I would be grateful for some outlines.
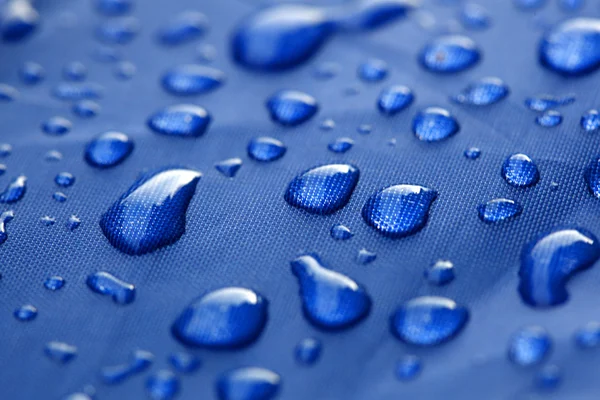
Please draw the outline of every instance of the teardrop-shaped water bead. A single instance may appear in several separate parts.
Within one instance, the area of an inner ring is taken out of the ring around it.
[[[14,203],[20,200],[24,195],[26,191],[27,183],[27,176],[22,175],[13,179],[5,189],[0,195],[0,203]]]
[[[530,326],[519,330],[510,338],[508,348],[508,357],[510,361],[517,365],[525,367],[540,364],[548,355],[552,347],[552,341],[545,329],[537,326]]]
[[[113,167],[121,163],[130,155],[134,148],[134,143],[126,134],[114,131],[110,131],[101,134],[92,139],[86,146],[84,157],[87,163],[92,166],[101,169]]]

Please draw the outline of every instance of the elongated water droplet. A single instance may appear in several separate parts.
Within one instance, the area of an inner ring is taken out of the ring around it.
[[[600,114],[597,110],[593,109],[585,112],[582,116],[580,122],[581,127],[588,132],[596,132],[600,127]]]
[[[481,151],[479,148],[473,147],[471,147],[464,151],[464,155],[467,159],[474,160],[478,159],[481,155]]]
[[[346,240],[350,239],[353,235],[349,228],[343,225],[339,224],[332,226],[330,233],[332,238],[336,240]]]
[[[456,134],[461,129],[456,119],[445,109],[437,107],[429,107],[419,112],[414,118],[412,124],[412,128],[413,132],[418,139],[427,142],[434,142],[444,140]]]
[[[363,287],[347,276],[324,267],[316,256],[310,255],[305,255],[295,259],[291,263],[292,271],[297,278],[300,286],[300,293],[304,314],[311,323],[320,328],[334,330],[345,329],[354,325],[366,318],[371,308],[371,300],[367,292]]]
[[[13,179],[5,189],[0,195],[0,203],[14,203],[20,200],[25,195],[26,189],[27,177],[22,175]]]
[[[548,355],[552,348],[552,341],[545,329],[537,326],[529,326],[518,331],[510,338],[508,346],[508,357],[510,361],[519,366],[525,367],[540,364]]]
[[[13,314],[15,318],[21,321],[26,322],[34,320],[37,316],[38,312],[37,308],[31,305],[25,305],[15,310]]]
[[[574,335],[574,339],[577,346],[583,349],[589,349],[596,348],[600,346],[600,322],[592,321],[577,330]]]
[[[57,363],[61,364],[65,364],[70,362],[76,357],[77,353],[77,347],[68,344],[63,342],[51,341],[46,344],[45,349],[45,353],[48,358]]]
[[[205,109],[199,106],[186,104],[182,104],[167,107],[155,113],[148,118],[147,124],[154,132],[170,136],[193,137],[198,137],[203,135],[211,122],[211,116]]]
[[[446,342],[459,334],[466,325],[469,319],[469,312],[465,307],[457,305],[453,300],[441,297],[418,297],[407,302],[398,308],[392,317],[391,324],[392,332],[401,340],[409,344],[421,346],[434,346]]]
[[[158,39],[161,44],[169,46],[174,46],[183,44],[194,40],[202,36],[208,29],[208,20],[204,14],[196,11],[185,11],[174,18],[163,28],[158,33]]]
[[[114,384],[118,384],[133,376],[141,373],[148,369],[154,363],[154,355],[147,351],[141,350],[137,350],[132,353],[131,360],[127,363],[106,367],[102,368],[101,373],[102,379],[104,383],[113,385]]]
[[[132,41],[137,35],[140,30],[140,23],[136,17],[122,17],[121,18],[113,19],[104,21],[96,30],[96,37],[101,41],[111,44],[126,44]]]
[[[523,207],[518,203],[512,200],[500,198],[492,200],[478,206],[477,209],[479,217],[482,221],[489,224],[511,219],[514,218],[522,213]]]
[[[41,65],[34,62],[25,62],[22,66],[19,71],[19,76],[22,82],[29,85],[34,85],[39,83],[44,80],[46,75],[45,70]]]
[[[68,187],[72,186],[75,182],[75,177],[71,174],[67,172],[60,172],[62,173],[57,174],[54,180],[57,185],[61,187]]]
[[[401,381],[409,381],[417,378],[420,373],[422,369],[422,365],[421,360],[417,356],[411,355],[405,355],[396,363],[395,374],[396,378]]]
[[[194,372],[200,368],[202,364],[199,358],[194,355],[184,352],[178,352],[170,355],[169,357],[169,361],[172,367],[178,372],[184,374],[190,374]]]
[[[561,124],[563,119],[562,114],[555,110],[547,110],[541,115],[536,118],[536,122],[539,126],[546,127],[555,127]]]
[[[175,374],[168,370],[160,370],[147,377],[145,385],[149,397],[153,400],[170,400],[175,398],[180,389],[180,384],[179,380]]]
[[[359,179],[359,171],[356,167],[346,164],[331,164],[312,168],[302,173],[293,179],[290,183],[284,196],[285,200],[291,205],[295,207],[300,208],[310,213],[325,215],[333,213],[345,206],[348,202]]]
[[[70,231],[73,231],[78,228],[81,224],[81,219],[79,218],[75,215],[71,215],[68,219],[65,225]]]
[[[455,35],[441,36],[427,44],[420,53],[419,59],[422,66],[429,71],[437,73],[451,73],[460,72],[472,67],[478,63],[481,57],[481,52],[473,40],[465,36]]]
[[[600,245],[597,238],[591,233],[581,228],[572,228],[568,229],[557,229],[544,234],[526,245],[523,250],[521,258],[521,266],[519,272],[519,292],[523,301],[527,304],[534,307],[553,307],[565,303],[569,297],[566,287],[568,280],[576,273],[591,267],[600,257]]]
[[[219,400],[271,400],[275,398],[279,391],[281,384],[281,377],[276,373],[267,369],[256,367],[245,367],[229,371],[221,375],[216,382],[216,389]]]
[[[388,66],[386,62],[382,60],[378,59],[370,59],[359,65],[357,74],[360,79],[366,82],[378,82],[386,78],[388,74]]]
[[[170,69],[163,74],[161,82],[164,89],[173,94],[183,96],[190,95],[194,95],[206,93],[216,89],[224,83],[225,75],[221,70],[214,68],[196,64],[185,64]]]
[[[453,263],[449,261],[440,260],[425,269],[424,275],[427,280],[430,284],[438,286],[442,286],[447,284],[454,280],[455,276],[454,267]]]
[[[276,93],[268,99],[266,106],[270,114],[272,120],[284,126],[296,126],[308,120],[314,116],[319,108],[316,99],[309,95],[300,91],[288,90],[284,90]]]
[[[107,16],[113,16],[126,14],[130,12],[133,8],[134,2],[133,0],[96,0],[96,9],[101,13]]]
[[[48,278],[47,278],[45,282],[44,283],[44,287],[49,290],[52,291],[57,291],[61,289],[66,283],[65,279],[63,277],[59,276],[52,276]]]
[[[572,76],[583,75],[595,71],[600,65],[600,19],[590,18],[574,18],[560,23],[555,26],[546,33],[542,39],[539,46],[539,55],[541,63],[549,69],[563,75]]]
[[[130,155],[134,148],[134,143],[126,134],[114,131],[110,131],[101,134],[92,139],[86,146],[84,157],[87,163],[91,166],[102,169],[114,167],[124,161]]]
[[[102,271],[89,275],[86,282],[88,287],[94,292],[107,296],[110,296],[115,303],[123,305],[132,303],[135,299],[136,289],[134,285],[123,281],[117,278],[108,272]]]
[[[322,346],[321,342],[317,339],[313,338],[305,338],[299,342],[296,346],[294,350],[294,355],[297,363],[307,366],[313,365],[317,362],[321,355],[322,350]]]
[[[0,5],[0,35],[4,41],[9,42],[19,41],[27,37],[38,27],[40,18],[38,13],[31,2],[27,0],[9,0]]]
[[[103,87],[98,84],[86,82],[82,83],[74,82],[65,82],[56,86],[52,91],[53,96],[61,100],[70,101],[74,101],[86,99],[97,99],[103,96]]]
[[[195,347],[224,348],[234,348],[248,345],[256,340],[261,333],[267,321],[268,303],[261,295],[249,289],[237,287],[228,287],[211,292],[191,302],[182,312],[172,326],[172,334],[184,345]]]
[[[225,176],[230,178],[234,177],[242,166],[242,160],[239,158],[230,158],[232,159],[227,159],[219,162],[215,164],[215,168],[221,173]]]
[[[47,134],[56,136],[63,135],[69,132],[72,128],[72,123],[65,118],[56,116],[49,119],[41,125],[43,130]]]
[[[377,102],[378,109],[382,114],[392,116],[402,111],[410,106],[414,100],[414,95],[411,89],[406,86],[398,85],[393,85],[383,90],[379,95]]]
[[[332,142],[328,145],[328,149],[333,152],[341,154],[346,152],[352,148],[354,144],[353,140],[349,138],[339,138]]]
[[[391,186],[384,189],[371,196],[365,204],[362,210],[362,216],[366,223],[384,235],[394,238],[404,237],[415,233],[424,227],[427,221],[430,207],[437,196],[437,192],[431,189],[422,186],[414,185],[406,185],[405,184]]]
[[[7,227],[7,223],[8,223],[14,219],[14,211],[10,210],[1,213],[0,216],[0,244],[3,244],[8,238]]]
[[[529,187],[534,185],[539,181],[540,175],[537,166],[532,159],[526,155],[521,153],[517,153],[512,155],[505,160],[502,167],[502,175],[506,182],[511,185],[517,187]]]
[[[256,161],[265,162],[271,162],[283,157],[287,150],[287,147],[280,141],[276,139],[268,137],[259,137],[251,140],[247,147],[248,156]]]
[[[555,96],[547,94],[543,94],[534,97],[526,98],[525,104],[530,110],[534,111],[543,112],[560,106],[564,106],[569,105],[575,102],[575,96],[571,94],[563,96]]]
[[[500,78],[492,77],[486,77],[472,83],[459,93],[459,94],[450,98],[456,103],[477,106],[485,106],[497,103],[507,97],[510,91],[508,86]]]
[[[100,225],[105,236],[114,247],[125,253],[133,255],[141,255],[176,242],[185,233],[185,217],[188,206],[195,192],[196,186],[201,176],[199,172],[193,170],[178,168],[166,168],[153,173],[147,173],[134,183],[111,207],[101,218]]]
[[[371,263],[376,260],[377,257],[375,253],[370,251],[366,249],[362,249],[358,252],[356,260],[359,264],[366,265]]]

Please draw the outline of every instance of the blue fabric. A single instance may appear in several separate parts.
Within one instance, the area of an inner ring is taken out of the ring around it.
[[[334,36],[310,62],[288,72],[264,74],[242,70],[230,58],[229,37],[235,25],[260,5],[256,0],[139,0],[133,13],[141,22],[140,35],[118,50],[139,69],[129,82],[115,78],[115,65],[93,61],[95,28],[103,19],[86,0],[39,0],[41,28],[23,43],[0,43],[0,81],[17,87],[21,95],[13,102],[0,104],[0,141],[13,145],[0,186],[22,173],[28,177],[27,192],[21,201],[0,208],[15,210],[15,219],[7,224],[8,240],[0,246],[0,399],[60,399],[90,384],[96,387],[98,399],[143,399],[145,373],[113,387],[100,383],[100,368],[127,362],[134,349],[150,350],[157,357],[151,371],[167,367],[169,354],[184,349],[170,334],[171,323],[192,299],[211,290],[232,285],[251,287],[269,300],[269,319],[260,340],[246,349],[231,351],[193,350],[204,362],[200,371],[181,380],[180,400],[216,398],[214,383],[221,372],[244,365],[267,367],[282,375],[281,399],[526,399],[538,392],[533,383],[536,369],[518,369],[507,361],[507,339],[520,328],[532,324],[544,326],[555,342],[549,361],[563,368],[564,383],[546,399],[596,399],[600,390],[597,374],[600,352],[578,350],[572,342],[575,329],[598,317],[599,266],[583,272],[568,284],[570,300],[559,308],[541,312],[524,305],[517,292],[520,249],[540,233],[559,225],[577,225],[600,235],[600,202],[587,192],[583,174],[588,163],[599,151],[597,135],[583,133],[578,122],[583,112],[598,105],[599,72],[568,80],[540,66],[536,49],[544,25],[568,17],[553,0],[538,12],[518,10],[510,1],[479,0],[493,18],[490,30],[467,32],[483,50],[483,60],[468,72],[439,76],[426,71],[416,62],[420,48],[437,33],[420,28],[415,20],[401,21],[370,33]],[[186,233],[173,245],[143,256],[129,256],[112,247],[100,231],[99,218],[133,183],[141,171],[182,164],[204,172],[188,209]],[[365,285],[374,302],[369,318],[348,331],[330,333],[317,330],[305,320],[289,262],[304,252],[317,252],[325,264]],[[210,43],[217,49],[213,65],[226,73],[226,83],[214,92],[182,100],[203,106],[213,115],[213,123],[202,137],[191,139],[157,135],[144,126],[148,116],[166,106],[182,102],[162,89],[159,78],[168,68],[198,60],[197,44]],[[390,332],[389,317],[400,304],[418,295],[444,295],[471,309],[470,321],[460,336],[438,348],[422,349],[401,344]],[[379,189],[396,184],[419,184],[439,192],[424,230],[403,239],[386,239],[361,220],[361,207]],[[327,162],[347,162],[360,168],[361,177],[348,205],[330,216],[312,215],[288,205],[283,198],[287,185],[298,173]],[[83,120],[72,115],[71,106],[50,96],[51,88],[61,81],[62,66],[80,60],[88,69],[87,81],[100,83],[105,89],[97,117]],[[299,90],[316,97],[321,107],[316,117],[298,127],[286,128],[271,122],[264,101],[281,88]],[[109,170],[97,170],[84,163],[85,143],[107,129],[125,132],[135,141],[135,150],[123,164]],[[155,32],[179,12],[191,9],[206,13],[211,29],[201,40],[173,48],[157,46]],[[421,143],[410,131],[412,116],[427,105],[447,107],[462,125],[459,133],[442,143]],[[456,105],[447,100],[475,79],[497,75],[509,85],[512,94],[499,103],[483,109]],[[560,108],[565,120],[555,129],[535,125],[536,114],[524,107],[524,98],[541,93],[577,95],[574,104]],[[122,307],[88,289],[86,276],[102,269],[137,287],[136,301]],[[518,151],[536,160],[542,178],[534,188],[513,188],[500,177],[505,158]],[[406,110],[392,117],[381,116],[376,107],[377,93],[390,84],[408,85],[415,93],[415,102]],[[509,222],[491,226],[478,220],[477,206],[499,196],[512,199],[524,206],[522,215]],[[250,138],[269,135],[287,144],[286,156],[269,165],[255,162],[245,154]],[[423,270],[440,258],[453,261],[457,278],[445,287],[433,287],[423,278]],[[309,336],[323,341],[322,358],[312,367],[297,366],[294,357],[295,344]],[[391,70],[383,82],[361,82],[356,75],[357,67],[370,57],[385,60]],[[395,363],[406,353],[422,357],[422,374],[413,382],[400,382],[394,378]],[[77,359],[59,366],[44,356],[44,344],[56,340],[78,346]],[[17,71],[26,60],[43,64],[48,78],[36,87],[20,84]],[[40,127],[50,116],[69,117],[74,128],[62,137],[45,135]],[[430,0],[424,3],[440,23],[459,16],[457,4]],[[62,204],[53,200],[55,174],[65,171],[74,174],[77,183],[63,190],[69,199]],[[243,165],[234,178],[225,178],[213,164],[232,157],[243,158]],[[340,73],[327,82],[314,79],[315,67],[325,62],[340,63]],[[24,323],[12,317],[13,310],[29,302],[40,310],[36,320]],[[346,154],[331,153],[326,145],[339,137],[351,137],[356,144]],[[348,241],[334,241],[329,230],[337,222],[348,226],[355,235]],[[55,293],[42,287],[46,277],[60,274],[68,283]],[[361,266],[355,258],[363,247],[377,254],[375,262]],[[589,0],[579,14],[599,17],[600,7]],[[482,149],[481,158],[471,161],[462,155],[470,145]],[[62,162],[44,162],[44,154],[53,149],[64,153]],[[81,226],[72,232],[64,225],[73,213],[81,219]],[[336,128],[326,131],[318,128],[324,118],[333,118]],[[361,123],[374,127],[368,136],[356,132]],[[56,224],[46,227],[39,218],[48,215],[56,218]]]

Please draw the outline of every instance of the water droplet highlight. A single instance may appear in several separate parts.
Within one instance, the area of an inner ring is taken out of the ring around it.
[[[0,203],[6,203],[10,204],[19,201],[25,195],[26,189],[27,177],[22,175],[13,179],[5,189],[0,195]]]
[[[284,126],[296,126],[310,119],[315,115],[319,108],[318,104],[315,98],[303,92],[291,90],[284,90],[276,93],[268,99],[266,106],[270,114],[272,120]]]
[[[560,386],[562,379],[562,372],[560,368],[553,364],[542,366],[536,374],[534,381],[535,385],[540,389],[545,390],[553,390]]]
[[[600,322],[592,321],[577,330],[574,335],[575,344],[582,349],[589,349],[596,348],[600,346]]]
[[[16,319],[23,322],[26,322],[34,320],[37,316],[38,312],[37,308],[31,305],[25,305],[15,310],[13,314]]]
[[[205,109],[199,106],[187,104],[181,104],[167,107],[155,113],[148,118],[147,123],[148,127],[157,133],[170,136],[193,137],[198,137],[203,135],[211,122],[211,116]]]
[[[447,36],[443,36],[433,40],[424,47],[420,54],[419,59],[422,66],[429,71],[437,73],[453,73],[460,72],[472,67],[478,63],[481,57],[481,52],[473,40],[465,36],[457,35],[451,35]]]
[[[509,87],[500,78],[492,77],[486,77],[470,84],[457,95],[451,97],[451,100],[457,103],[461,104],[477,106],[485,106],[494,104],[499,102],[508,96],[510,92]]]
[[[148,369],[154,363],[154,355],[147,351],[141,350],[137,350],[132,353],[131,360],[127,363],[102,368],[101,375],[103,382],[110,385],[118,384],[133,376],[141,373]]]
[[[19,71],[19,76],[22,82],[29,85],[34,85],[39,83],[44,80],[46,75],[45,70],[41,65],[34,62],[25,62],[22,66]]]
[[[328,145],[328,149],[332,152],[341,154],[346,152],[352,148],[354,144],[353,140],[349,138],[338,138],[333,142]]]
[[[168,46],[174,46],[181,45],[194,40],[202,36],[208,29],[208,20],[204,14],[194,11],[185,11],[174,18],[163,28],[158,33],[158,39],[161,44]]]
[[[6,211],[1,213],[3,214],[0,214],[0,244],[3,244],[8,238],[7,228],[7,224],[14,219],[14,211],[10,210]]]
[[[105,21],[96,29],[96,36],[100,41],[111,44],[118,44],[123,45],[132,41],[137,35],[140,30],[140,22],[134,17],[121,17],[119,18]]]
[[[349,228],[343,225],[339,224],[332,226],[330,233],[332,238],[336,240],[346,240],[350,239],[353,235]]]
[[[502,175],[506,182],[511,185],[517,187],[530,187],[534,185],[539,181],[540,175],[537,166],[532,159],[526,155],[521,153],[517,153],[512,155],[505,160],[502,167]]]
[[[491,15],[485,8],[480,5],[473,3],[466,3],[463,7],[460,14],[460,20],[463,26],[468,29],[475,30],[482,30],[487,29],[491,25],[492,19]]]
[[[77,353],[77,347],[68,344],[63,342],[51,341],[46,344],[45,349],[45,353],[48,358],[53,361],[59,364],[66,364],[72,361],[76,357]]]
[[[248,156],[255,161],[266,162],[271,162],[283,157],[287,150],[286,146],[280,141],[276,139],[268,137],[259,137],[251,140],[247,147]]]
[[[63,79],[71,81],[81,81],[86,79],[87,73],[87,69],[83,63],[79,62],[71,62],[64,66],[62,71]]]
[[[214,90],[220,87],[225,82],[225,74],[220,70],[206,66],[194,64],[185,64],[170,69],[163,74],[161,82],[164,89],[173,95],[185,96],[203,94]]]
[[[66,227],[71,231],[73,231],[78,228],[81,224],[81,220],[75,215],[71,215],[68,219],[66,223]]]
[[[464,151],[464,155],[467,159],[474,160],[478,159],[481,155],[481,150],[478,148],[474,147],[470,147]]]
[[[72,123],[65,118],[61,117],[53,117],[48,120],[42,124],[42,128],[45,133],[51,135],[58,136],[63,135],[69,132],[72,128]]]
[[[457,133],[460,129],[459,123],[457,121],[447,110],[437,107],[429,107],[417,113],[412,122],[412,131],[419,140],[427,142],[435,142],[447,139]]]
[[[60,192],[55,192],[52,196],[52,198],[56,201],[60,203],[64,203],[67,199],[67,197],[64,193]]]
[[[376,254],[366,249],[360,249],[358,253],[356,259],[358,263],[362,265],[366,265],[371,263],[376,260],[377,257]]]
[[[99,113],[101,108],[99,104],[91,100],[82,100],[75,103],[72,108],[73,113],[77,116],[81,118],[93,118]]]
[[[0,35],[5,42],[16,42],[24,39],[37,29],[40,18],[38,13],[31,1],[17,0],[9,0],[0,6]]]
[[[422,369],[422,365],[421,360],[417,356],[411,355],[404,355],[396,364],[395,371],[395,375],[398,380],[403,381],[408,381],[413,380],[418,377]]]
[[[52,91],[52,95],[60,100],[69,101],[74,101],[86,99],[97,99],[103,96],[103,88],[99,84],[93,83],[65,82],[56,86]]]
[[[89,275],[86,281],[87,285],[93,292],[101,294],[101,295],[110,296],[115,303],[123,305],[132,303],[135,299],[136,289],[134,285],[123,281],[117,278],[108,272],[101,271],[93,274]]]
[[[130,155],[134,148],[134,142],[124,133],[114,131],[110,131],[101,134],[92,139],[86,146],[84,157],[86,161],[90,166],[102,169],[113,167],[121,163]]]
[[[172,367],[178,372],[184,374],[190,374],[196,371],[200,368],[202,364],[199,358],[191,354],[184,352],[178,352],[170,355],[169,357],[169,361]]]
[[[44,285],[45,288],[51,291],[57,291],[61,289],[66,283],[65,279],[63,277],[59,276],[51,276],[45,280]]]
[[[555,96],[546,94],[542,94],[534,97],[527,98],[525,102],[526,107],[533,111],[542,112],[561,106],[565,106],[574,103],[576,99],[574,95],[559,96]]]
[[[519,366],[525,367],[540,364],[549,354],[552,348],[552,341],[545,329],[537,326],[529,326],[518,331],[510,338],[508,346],[508,357],[510,361]]]
[[[477,209],[480,220],[486,223],[490,224],[512,219],[520,215],[524,208],[518,203],[512,200],[502,198],[498,198],[487,202],[478,206]]]
[[[241,167],[242,165],[242,160],[239,158],[230,158],[232,159],[227,159],[219,162],[215,164],[215,168],[222,174],[227,177],[231,178],[235,176]]]
[[[393,116],[409,107],[414,102],[414,95],[411,89],[406,86],[400,85],[393,85],[383,90],[379,95],[377,102],[378,109],[383,115]]]
[[[281,384],[281,377],[276,373],[267,369],[256,367],[245,367],[229,371],[221,375],[216,382],[216,389],[219,400],[271,400],[275,398],[279,391]]]
[[[453,263],[449,261],[440,260],[425,269],[424,274],[426,280],[431,284],[437,286],[442,286],[447,284],[451,282],[455,279],[455,274],[454,267]]]
[[[61,187],[68,187],[72,186],[75,182],[75,177],[71,174],[67,172],[60,172],[62,173],[57,174],[54,180],[57,185]]]

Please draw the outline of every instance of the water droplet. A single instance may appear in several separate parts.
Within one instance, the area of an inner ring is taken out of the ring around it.
[[[272,120],[284,126],[296,126],[308,120],[314,116],[319,108],[317,101],[311,96],[303,92],[291,90],[284,90],[276,93],[268,99],[266,106],[270,114]]]
[[[26,191],[26,187],[27,179],[24,174],[13,179],[5,189],[0,195],[0,203],[14,203],[20,200],[24,195]]]
[[[479,217],[482,221],[489,224],[507,220],[514,218],[521,214],[524,208],[518,203],[512,200],[502,198],[498,198],[487,202],[478,206],[477,209]]]
[[[130,304],[135,300],[136,290],[134,285],[121,280],[107,272],[101,271],[93,274],[89,275],[86,281],[87,285],[92,291],[106,296],[110,296],[115,303],[122,305]]]
[[[349,228],[343,225],[339,224],[332,226],[330,233],[332,238],[336,240],[345,240],[350,239],[353,235]]]
[[[170,69],[163,74],[161,82],[164,89],[172,94],[182,96],[203,94],[219,88],[225,82],[225,74],[220,70],[206,66],[194,64],[185,64]]]
[[[591,194],[595,196],[596,198],[600,198],[600,156],[596,156],[589,164],[584,174],[584,178],[587,184],[589,190]]]
[[[204,34],[208,29],[208,20],[204,14],[194,11],[185,11],[173,19],[163,28],[158,33],[158,39],[161,44],[169,46],[174,46],[183,44],[195,40]]]
[[[291,181],[284,196],[285,200],[292,206],[302,209],[310,213],[325,215],[333,213],[345,206],[348,202],[358,181],[360,174],[358,168],[345,164],[330,164],[310,169],[300,174]]]
[[[86,99],[97,99],[103,96],[103,88],[99,84],[86,82],[81,83],[79,82],[65,82],[56,86],[52,91],[52,95],[61,100],[70,101],[74,101]]]
[[[76,357],[77,353],[77,347],[68,344],[63,342],[51,341],[46,344],[45,349],[45,353],[48,358],[57,363],[61,364],[65,364],[70,362]]]
[[[362,124],[358,126],[357,131],[358,133],[363,134],[369,134],[372,132],[372,128],[371,125],[366,124]]]
[[[19,71],[19,76],[22,82],[29,85],[34,85],[43,81],[46,75],[44,68],[41,65],[34,62],[25,62],[22,66]]]
[[[72,123],[65,118],[56,116],[52,117],[42,124],[42,128],[45,133],[56,136],[63,135],[69,132],[72,127]]]
[[[108,168],[113,167],[121,163],[130,155],[134,148],[134,142],[125,134],[120,132],[110,131],[101,134],[92,139],[86,146],[84,157],[87,163],[92,166],[98,168]]]
[[[71,215],[68,219],[66,223],[66,227],[71,231],[73,231],[78,228],[81,224],[81,220],[75,215]]]
[[[87,69],[83,63],[79,62],[72,62],[67,64],[63,68],[62,73],[64,80],[75,81],[82,81],[86,79],[87,73]]]
[[[8,156],[12,153],[12,147],[10,144],[4,143],[2,144],[0,144],[0,157],[4,158]]]
[[[101,108],[99,104],[94,101],[88,100],[82,100],[75,103],[72,108],[73,113],[77,116],[81,118],[91,118],[96,116],[99,112]]]
[[[323,120],[320,126],[320,129],[325,131],[329,131],[334,129],[336,124],[335,125],[335,121],[332,119],[328,118],[328,119]]]
[[[437,196],[437,192],[431,189],[417,185],[406,185],[404,184],[391,186],[379,191],[368,199],[362,210],[362,216],[366,223],[384,235],[395,238],[399,238],[413,234],[417,232],[424,227],[427,221],[430,207]]]
[[[398,380],[403,381],[409,381],[415,379],[420,373],[422,369],[422,365],[421,360],[417,356],[411,355],[404,355],[396,364],[395,371],[395,375]]]
[[[225,373],[220,376],[216,383],[216,389],[219,400],[270,400],[274,399],[279,391],[281,384],[281,377],[276,373],[267,369],[255,367],[245,367],[232,370]]]
[[[130,12],[133,8],[133,0],[96,0],[96,9],[101,13],[107,16],[114,16],[126,14]]]
[[[321,355],[322,350],[322,346],[321,342],[317,339],[313,338],[305,338],[300,341],[296,346],[294,350],[294,354],[296,362],[302,365],[309,366],[313,365],[317,362]]]
[[[563,118],[561,113],[557,111],[553,110],[548,110],[541,115],[536,118],[536,122],[539,126],[546,127],[555,127],[562,123]]]
[[[262,332],[267,321],[268,303],[261,295],[249,289],[237,287],[229,287],[213,291],[191,302],[182,312],[172,326],[172,334],[184,345],[196,347],[223,348],[232,348],[245,346],[255,341]]]
[[[6,165],[4,164],[0,164],[0,176],[4,175],[7,169]]]
[[[386,62],[382,60],[378,59],[370,59],[359,65],[358,69],[357,74],[359,78],[366,82],[378,82],[386,78],[388,74],[388,66]]]
[[[64,203],[67,199],[67,197],[64,193],[60,192],[55,192],[52,196],[54,200],[60,203]]]
[[[471,147],[464,151],[464,155],[467,159],[474,160],[478,159],[481,155],[481,151],[479,148],[473,147]]]
[[[68,187],[72,186],[75,182],[75,177],[71,174],[67,172],[60,172],[62,173],[57,174],[54,180],[57,185],[63,187]]]
[[[120,61],[116,66],[114,70],[114,75],[118,78],[122,80],[128,80],[132,78],[137,71],[136,65],[131,62],[127,61]]]
[[[508,346],[508,357],[510,361],[517,365],[525,367],[540,364],[548,355],[552,348],[552,341],[545,329],[537,326],[529,326],[518,331],[510,338]]]
[[[473,3],[468,3],[463,6],[460,15],[460,20],[463,26],[468,29],[475,30],[482,30],[486,29],[491,25],[492,19],[490,14],[485,8],[480,5]]]
[[[600,346],[600,323],[595,321],[591,321],[584,326],[580,328],[575,332],[574,337],[576,345],[583,349],[589,349],[596,348]]]
[[[147,124],[154,132],[170,136],[194,137],[198,137],[203,135],[208,127],[212,119],[209,113],[203,108],[199,106],[187,104],[181,104],[167,107],[155,113],[147,120]]]
[[[455,276],[454,267],[453,263],[449,261],[440,260],[425,269],[424,274],[425,277],[430,284],[438,286],[442,286],[447,284],[454,280]]]
[[[18,1],[8,1],[0,5],[0,35],[4,41],[9,42],[19,41],[27,37],[38,27],[40,18],[38,13],[30,1],[16,0]]]
[[[414,95],[411,89],[406,86],[400,85],[393,85],[381,91],[377,101],[377,105],[380,112],[385,115],[392,116],[408,108],[414,102]]]
[[[55,224],[56,220],[55,218],[49,216],[45,216],[39,219],[45,226],[51,226]]]
[[[392,332],[401,340],[409,344],[421,346],[434,346],[446,342],[459,334],[466,325],[469,319],[469,312],[465,307],[457,305],[453,300],[441,297],[418,297],[407,302],[398,308],[392,317],[391,324]]]
[[[215,168],[221,173],[225,176],[230,178],[234,177],[242,166],[242,160],[239,158],[231,158],[219,162],[215,164]]]
[[[537,166],[532,159],[526,155],[521,153],[517,153],[512,155],[505,160],[502,167],[502,175],[506,182],[511,185],[517,187],[529,187],[534,185],[539,181],[540,175]]]
[[[427,142],[434,142],[446,139],[457,133],[461,129],[456,119],[445,109],[437,107],[429,107],[417,113],[412,122],[412,128],[413,132],[418,139]]]
[[[267,162],[271,162],[283,157],[287,150],[286,146],[280,141],[276,139],[268,137],[259,137],[251,140],[247,146],[247,150],[249,157],[256,161]]]
[[[184,352],[178,352],[170,355],[169,357],[169,361],[172,366],[177,372],[185,374],[190,374],[196,371],[200,368],[202,364],[199,358],[191,354]]]
[[[419,58],[421,65],[426,69],[432,72],[441,73],[451,73],[460,72],[472,67],[479,62],[481,55],[480,51],[474,41],[466,36],[455,35],[441,36],[427,44],[421,52]]]
[[[217,53],[217,52],[216,48],[212,45],[204,43],[196,47],[196,51],[198,56],[199,61],[203,63],[209,63],[215,60]]]
[[[358,253],[357,258],[356,258],[358,263],[364,265],[370,264],[371,262],[375,261],[376,257],[377,257],[375,253],[371,252],[366,249],[360,249]]]
[[[154,363],[154,355],[147,351],[141,350],[137,350],[132,353],[130,362],[102,368],[101,373],[103,383],[111,385],[118,384],[133,376],[141,373],[148,369]]]
[[[600,129],[600,114],[597,110],[593,109],[585,112],[581,117],[580,124],[583,129],[588,132],[594,132]]]
[[[495,77],[486,77],[472,83],[464,89],[457,95],[450,97],[452,101],[462,104],[477,106],[485,106],[494,104],[502,100],[507,97],[510,91],[508,86],[500,79]]]
[[[63,399],[66,400],[94,400],[91,396],[85,393],[78,392],[70,395]]]
[[[292,271],[297,278],[300,286],[300,293],[304,314],[311,323],[320,328],[331,330],[345,329],[358,323],[368,316],[371,308],[371,300],[365,289],[352,279],[342,274],[326,268],[321,263],[317,256],[311,255],[305,255],[295,259],[291,263]]]
[[[18,97],[19,93],[18,93],[17,89],[9,85],[0,83],[0,102],[9,102],[14,100]]]
[[[595,71],[600,65],[600,19],[588,18],[573,18],[560,23],[549,30],[542,39],[539,46],[539,55],[542,65],[559,74],[570,76],[583,75]]]
[[[137,18],[133,17],[122,17],[105,21],[96,29],[96,37],[103,42],[111,44],[126,44],[132,41],[137,35],[140,30],[140,24]]]
[[[61,153],[55,150],[50,150],[52,151],[48,151],[45,156],[45,160],[51,162],[57,162],[63,159],[61,158],[63,157]]]
[[[556,365],[550,364],[542,367],[536,374],[534,381],[535,385],[540,389],[545,390],[553,390],[557,388],[560,384],[562,380],[562,372],[560,368]]]
[[[25,305],[15,310],[13,314],[15,318],[21,321],[25,322],[34,320],[37,317],[38,311],[33,305]]]
[[[354,143],[353,139],[347,138],[338,138],[333,142],[328,145],[328,149],[333,152],[336,153],[344,153],[351,149],[353,147]]]
[[[551,307],[565,303],[569,296],[566,288],[566,284],[571,276],[580,271],[591,267],[600,256],[600,246],[597,239],[592,233],[580,228],[572,228],[570,229],[557,229],[544,234],[525,246],[522,253],[519,274],[520,281],[518,290],[524,302],[533,307]]]
[[[193,170],[177,168],[167,168],[146,174],[136,181],[111,207],[101,218],[100,225],[105,236],[114,247],[125,253],[133,255],[141,255],[174,243],[185,233],[185,215],[190,202],[202,173]]]
[[[170,400],[175,398],[180,389],[180,384],[179,380],[175,374],[168,370],[160,370],[154,373],[147,378],[145,386],[149,397],[153,400]]]
[[[51,276],[45,280],[44,285],[45,288],[51,291],[56,291],[60,290],[64,286],[66,282],[64,278],[60,276]]]
[[[8,239],[7,226],[6,228],[7,223],[8,223],[14,219],[14,211],[10,210],[1,213],[0,216],[0,244],[3,244]]]

